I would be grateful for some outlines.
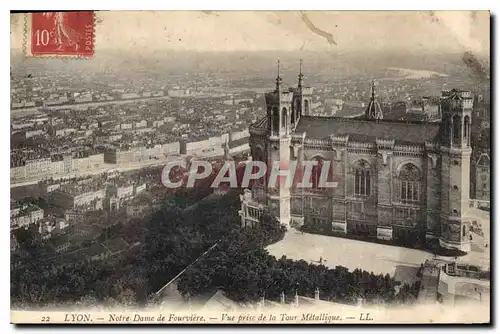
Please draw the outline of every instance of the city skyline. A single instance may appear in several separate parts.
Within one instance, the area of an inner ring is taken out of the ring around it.
[[[482,323],[490,321],[491,258],[491,97],[488,12],[248,12],[103,12],[26,13],[11,14],[10,119],[10,304],[12,323],[29,322],[27,311],[60,310],[36,315],[34,322],[53,323],[319,323]],[[153,317],[141,312],[162,312]]]

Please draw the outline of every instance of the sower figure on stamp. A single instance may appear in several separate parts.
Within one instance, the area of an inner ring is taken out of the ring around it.
[[[55,42],[57,46],[57,50],[62,50],[65,46],[75,47],[75,50],[78,50],[79,46],[78,45],[79,34],[67,24],[67,14],[63,12],[55,12],[53,13],[44,13],[44,17],[45,16],[49,18],[53,17],[55,25],[55,29],[54,34]]]

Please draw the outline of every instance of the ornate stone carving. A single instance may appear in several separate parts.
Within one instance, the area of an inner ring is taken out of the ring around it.
[[[385,167],[386,166],[388,162],[390,157],[392,156],[392,152],[390,151],[379,151],[378,153],[382,158],[382,163]]]
[[[403,222],[403,225],[409,227],[416,227],[417,223],[418,222],[414,219],[410,218],[406,218]]]
[[[460,224],[449,223],[445,225],[443,225],[442,237],[446,240],[458,242],[460,241],[460,233],[461,231]]]
[[[449,225],[451,230],[452,234],[455,233],[459,233],[460,231],[460,226],[457,224],[451,224]]]
[[[300,198],[293,198],[291,201],[291,205],[292,213],[297,214],[301,214],[303,213],[302,208],[302,199]]]
[[[297,144],[290,146],[292,150],[293,154],[293,159],[297,160],[299,156],[300,148],[301,150],[302,146],[303,145]]]
[[[316,202],[316,205],[313,205],[312,212],[312,214],[322,216],[328,216],[328,202],[325,200],[320,200]]]
[[[332,148],[333,152],[333,160],[336,161],[341,161],[342,159],[343,154],[345,154],[345,148],[338,148],[334,147]]]
[[[437,162],[438,158],[437,154],[433,153],[428,153],[427,155],[431,163],[432,168],[435,169],[437,165]]]
[[[420,181],[421,177],[421,176],[420,172],[417,167],[411,163],[406,163],[401,169],[399,175],[400,180],[411,181]]]
[[[454,241],[460,241],[460,225],[458,224],[451,224],[449,225],[450,231],[450,239]]]

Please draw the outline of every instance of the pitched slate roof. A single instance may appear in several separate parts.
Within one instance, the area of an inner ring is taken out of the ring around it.
[[[236,311],[240,309],[239,304],[227,298],[221,290],[217,290],[217,291],[204,305],[202,310],[206,310],[224,312]]]
[[[259,119],[251,125],[251,127],[261,129],[266,129],[267,127],[267,116],[263,116],[263,117]]]
[[[308,138],[322,139],[327,138],[331,135],[349,135],[350,139],[358,141],[375,141],[376,138],[381,139],[392,139],[398,142],[413,143],[423,144],[426,141],[437,141],[440,127],[440,123],[412,122],[407,122],[391,120],[366,120],[336,117],[324,117],[302,116],[295,131],[297,133],[301,133],[306,132]]]
[[[246,144],[248,144],[249,140],[249,137],[246,137],[242,138],[235,140],[229,142],[229,148],[233,148]]]
[[[477,163],[479,165],[483,165],[487,166],[490,165],[490,159],[487,153],[481,153],[480,157]]]

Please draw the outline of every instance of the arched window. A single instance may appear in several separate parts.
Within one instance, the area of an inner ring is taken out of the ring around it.
[[[354,196],[369,196],[371,192],[371,175],[369,166],[367,162],[362,160],[355,165],[354,170]]]
[[[263,161],[263,152],[261,148],[262,147],[257,147],[254,152],[253,160],[258,161]]]
[[[463,232],[462,236],[465,237],[466,235],[466,228],[464,224],[463,228]]]
[[[295,104],[294,116],[295,122],[300,118],[301,110],[300,111],[301,106],[300,101],[298,98]]]
[[[401,191],[401,200],[404,202],[418,202],[420,198],[420,183],[421,178],[420,173],[417,167],[412,164],[406,164],[401,168],[399,178],[400,178],[401,186],[400,193]]]
[[[272,123],[273,127],[272,131],[275,133],[278,133],[280,128],[279,112],[277,108],[273,108],[273,121]]]
[[[311,181],[313,189],[317,189],[321,188],[320,182],[321,172],[321,171],[323,167],[323,159],[320,157],[315,157],[313,161],[317,161],[317,163],[312,169],[311,177]]]
[[[470,118],[468,115],[464,117],[464,137],[467,142],[468,145],[470,145],[471,129],[471,123]]]
[[[464,138],[467,138],[468,134],[468,123],[469,117],[467,116],[465,116],[464,119],[463,134]]]
[[[309,111],[309,102],[310,101],[306,100],[304,102],[304,110],[306,115],[308,115]]]
[[[251,158],[255,161],[259,161],[264,162],[264,156],[263,151],[260,146],[255,149],[254,156]],[[268,173],[265,174],[265,175],[256,180],[250,180],[250,184],[259,184],[263,185],[264,184],[266,180],[265,177]],[[258,172],[259,171],[257,166],[253,165],[255,166],[252,166],[252,174],[254,174]]]
[[[443,120],[443,135],[447,144],[449,143],[451,134],[451,118],[447,117]]]
[[[460,116],[457,115],[453,117],[453,143],[460,143],[461,137],[461,120]]]

